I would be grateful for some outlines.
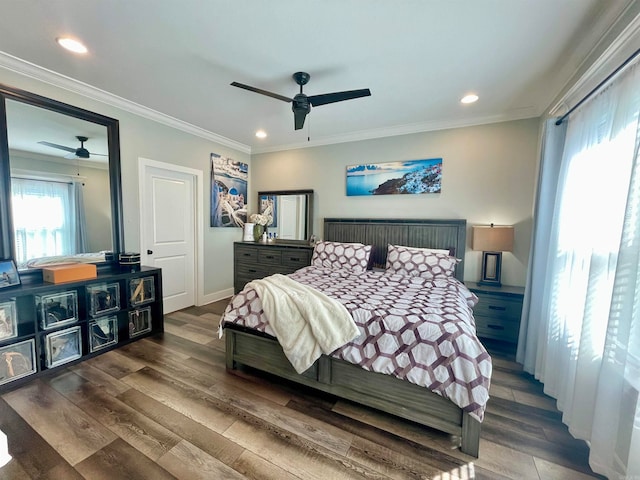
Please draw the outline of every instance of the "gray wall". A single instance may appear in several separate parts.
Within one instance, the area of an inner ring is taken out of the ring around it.
[[[233,266],[232,261],[233,241],[242,239],[241,229],[208,228],[210,156],[211,151],[250,164],[249,154],[136,115],[121,109],[16,73],[0,68],[0,83],[29,91],[117,119],[120,123],[123,201],[125,240],[125,249],[132,251],[140,251],[140,220],[139,216],[138,159],[143,158],[179,165],[202,171],[205,179],[204,206],[205,227],[204,232],[204,293],[207,300],[215,299],[221,292],[228,294],[232,292],[232,284]]]
[[[311,188],[315,190],[314,232],[322,237],[322,220],[326,217],[417,218],[464,218],[469,223],[465,270],[465,280],[474,281],[479,280],[481,253],[470,250],[471,224],[507,224],[515,226],[515,251],[503,255],[503,284],[524,286],[530,245],[535,178],[538,146],[539,124],[538,119],[531,119],[355,142],[303,149],[253,155],[250,171],[250,188],[255,199],[256,191]],[[383,162],[443,157],[442,194],[366,196],[346,196],[346,165]]]

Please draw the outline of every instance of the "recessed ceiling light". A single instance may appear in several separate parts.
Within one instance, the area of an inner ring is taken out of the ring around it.
[[[267,133],[263,130],[258,130],[255,135],[257,137],[262,139],[267,137]]]
[[[88,48],[79,41],[69,37],[60,37],[56,39],[56,40],[59,45],[66,49],[75,53],[83,54],[88,52]]]
[[[476,102],[479,98],[477,95],[473,94],[468,94],[461,99],[460,102],[464,104],[468,104]]]

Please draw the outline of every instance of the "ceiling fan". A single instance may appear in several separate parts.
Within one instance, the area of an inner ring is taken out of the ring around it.
[[[303,85],[307,84],[310,78],[309,74],[305,72],[297,72],[292,75],[294,80],[300,87],[300,92],[291,98],[254,87],[236,82],[232,82],[231,85],[287,102],[292,103],[292,110],[294,113],[294,120],[295,130],[302,129],[305,121],[306,115],[311,111],[311,106],[315,107],[337,102],[369,96],[371,95],[370,89],[363,89],[308,96],[303,93]]]
[[[40,141],[37,143],[44,145],[62,150],[69,152],[74,155],[69,158],[81,158],[88,159],[91,155],[108,156],[105,154],[99,154],[88,151],[84,146],[84,142],[88,141],[90,139],[85,136],[76,136],[76,137],[80,143],[80,147],[76,148],[60,145],[44,141]]]

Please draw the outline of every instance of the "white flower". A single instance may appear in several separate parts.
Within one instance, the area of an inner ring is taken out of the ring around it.
[[[273,221],[273,217],[271,215],[259,214],[252,214],[250,217],[250,222],[264,226],[266,226],[271,225]]]

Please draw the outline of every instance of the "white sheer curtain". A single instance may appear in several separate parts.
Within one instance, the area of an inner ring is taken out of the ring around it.
[[[85,233],[81,233],[84,223],[82,192],[78,195],[73,182],[64,182],[19,178],[11,178],[13,219],[16,242],[16,262],[21,266],[29,259],[40,257],[78,253],[82,252]]]
[[[527,285],[528,297],[521,330],[518,357],[525,369],[543,382],[545,392],[557,399],[564,421],[574,436],[586,440],[591,446],[590,464],[594,470],[613,478],[640,474],[638,466],[640,417],[638,398],[638,367],[634,367],[632,349],[638,349],[638,330],[640,326],[640,294],[629,278],[638,274],[638,258],[625,251],[635,245],[630,239],[640,235],[640,216],[635,216],[635,202],[640,202],[640,193],[635,194],[630,174],[636,170],[639,137],[640,85],[640,68],[636,65],[622,73],[603,90],[572,114],[569,121],[557,178],[541,178],[540,191],[556,183],[555,198],[546,205],[537,205],[531,268]],[[549,227],[548,246],[537,237]],[[542,170],[557,159],[543,158]],[[635,343],[631,342],[631,332],[635,332]]]

